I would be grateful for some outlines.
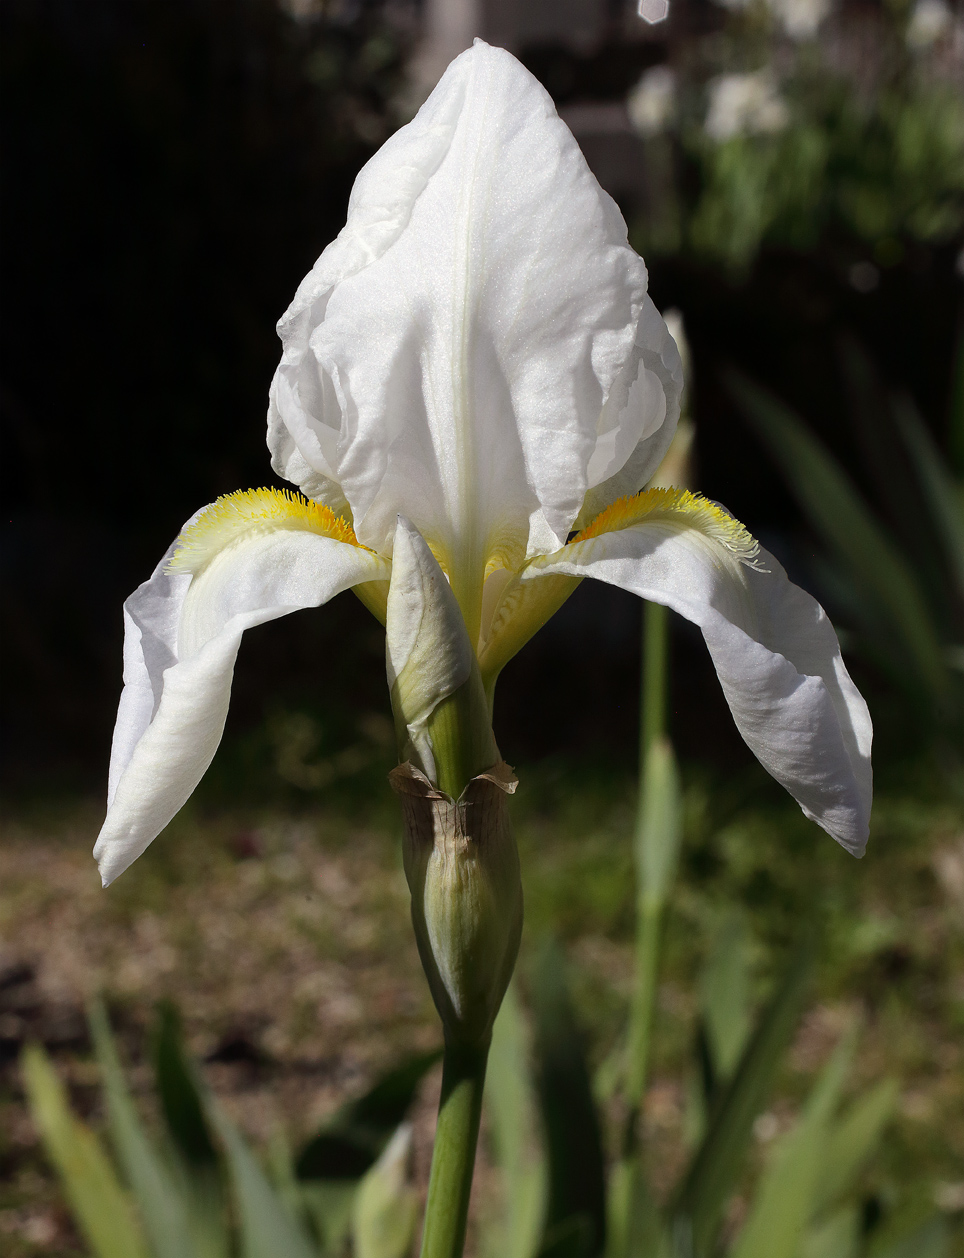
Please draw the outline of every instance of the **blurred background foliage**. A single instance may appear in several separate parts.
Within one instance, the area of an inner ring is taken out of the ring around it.
[[[51,1184],[14,1065],[25,1040],[44,1042],[85,1121],[115,1127],[125,1103],[101,1099],[106,1038],[95,1067],[82,1001],[103,987],[149,1140],[167,1140],[163,1077],[151,1006],[162,995],[182,1003],[188,1051],[261,1153],[273,1192],[311,1240],[329,1227],[377,1245],[385,1194],[412,1209],[395,1160],[352,1216],[345,1194],[294,1191],[337,1158],[359,1180],[406,1111],[373,1125],[364,1098],[405,1059],[428,1069],[438,1034],[411,944],[385,775],[394,760],[380,629],[352,596],[246,635],[225,743],[193,803],[107,898],[88,869],[120,679],[121,605],[198,506],[236,488],[272,483],[263,440],[267,387],[279,353],[273,326],[318,253],[340,228],[356,170],[408,115],[465,34],[458,22],[515,51],[548,88],[647,259],[656,304],[681,310],[691,350],[689,409],[696,434],[690,483],[728,506],[830,610],[876,722],[878,801],[869,858],[858,868],[817,834],[758,768],[734,731],[698,633],[671,621],[668,730],[680,759],[682,835],[678,885],[655,916],[664,939],[646,1087],[625,1077],[625,1037],[642,1033],[635,958],[634,809],[639,738],[640,604],[616,589],[580,590],[502,675],[496,712],[501,749],[523,778],[517,809],[528,922],[518,993],[499,1032],[473,1237],[480,1255],[592,1252],[594,1220],[622,1218],[611,1237],[654,1221],[626,1155],[625,1097],[643,1087],[644,1183],[672,1221],[721,1087],[778,984],[802,921],[818,924],[821,943],[805,1012],[744,1143],[741,1179],[721,1233],[740,1258],[769,1250],[742,1232],[774,1167],[806,1165],[839,1121],[900,1091],[844,1194],[796,1198],[808,1258],[852,1253],[945,1255],[964,1206],[962,729],[964,398],[964,23],[942,0],[672,0],[667,19],[650,25],[619,0],[513,3],[374,0],[0,0],[4,261],[0,385],[4,517],[3,904],[0,926],[1,1164],[13,1186],[0,1201],[0,1240],[18,1254],[84,1252]],[[575,1102],[569,1129],[513,1135],[512,1114],[551,1111],[559,1088]],[[41,1057],[30,1066],[36,1105],[83,1145]],[[808,1107],[819,1074],[862,1019],[852,1071]],[[432,1106],[413,1081],[415,1181],[425,1172]],[[606,1163],[566,1169],[564,1151],[582,1117]],[[262,1172],[222,1126],[217,1175]],[[566,1214],[575,1175],[590,1228]],[[95,1157],[108,1195],[117,1171]],[[275,1138],[280,1113],[296,1155]],[[569,964],[541,944],[558,938]]]
[[[424,49],[448,20],[445,0],[319,0],[288,11],[272,0],[4,0],[2,54],[6,176],[2,386],[7,688],[3,729],[7,782],[100,789],[119,678],[120,601],[150,570],[186,517],[221,493],[271,480],[262,441],[266,391],[278,352],[273,326],[316,255],[341,225],[354,172],[427,91]],[[866,498],[882,500],[886,532],[911,540],[913,569],[934,570],[933,541],[918,530],[919,492],[908,507],[879,433],[890,396],[912,404],[958,484],[964,468],[960,383],[953,393],[964,235],[964,57],[959,17],[937,0],[907,6],[846,1],[829,11],[817,0],[719,5],[707,0],[676,0],[666,21],[650,26],[621,4],[573,0],[568,6],[461,5],[484,34],[503,37],[550,89],[602,180],[617,196],[649,265],[656,303],[681,309],[692,348],[691,412],[697,424],[697,486],[739,515],[805,584],[816,585],[814,534],[726,381],[734,365],[796,412]],[[638,605],[615,592],[594,591],[594,611],[577,595],[504,678],[498,719],[509,758],[568,752],[632,760],[635,705],[611,711],[608,697],[636,668]],[[263,727],[270,708],[320,711],[336,731],[355,711],[385,712],[378,633],[347,596],[329,609],[261,628],[243,647],[227,745]],[[706,708],[703,730],[675,729],[684,758],[747,764],[695,636],[677,628],[679,708]],[[882,737],[901,751],[902,715],[886,720],[890,683],[871,673]],[[575,655],[574,703],[560,701],[552,679]],[[853,617],[821,589],[846,629]],[[861,383],[851,368],[855,354],[868,363]],[[337,670],[316,667],[337,654]]]

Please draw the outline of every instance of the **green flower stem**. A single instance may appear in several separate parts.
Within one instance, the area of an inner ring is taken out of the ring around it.
[[[420,1258],[462,1258],[468,1209],[479,1128],[489,1041],[482,1044],[445,1043],[442,1088],[428,1192]]]
[[[665,733],[666,717],[668,656],[667,607],[657,603],[647,601],[644,605],[643,645],[643,681],[641,701],[640,780],[644,777],[647,756],[652,742]]]
[[[498,759],[498,752],[492,732],[488,703],[477,668],[467,682],[439,704],[429,721],[428,727],[431,735],[436,764],[437,785],[454,799],[458,799],[471,779],[490,768]]]
[[[651,1035],[656,995],[661,933],[664,905],[660,902],[641,900],[637,910],[638,915],[636,937],[636,981],[633,997],[629,1035],[629,1065],[626,1089],[626,1098],[631,1114],[636,1115],[644,1094],[648,1072]]]
[[[665,735],[666,723],[668,656],[668,615],[666,607],[649,601],[644,607],[640,755],[640,780],[635,843],[637,891],[635,982],[630,1017],[626,1087],[628,1118],[624,1136],[624,1156],[630,1156],[636,1148],[638,1115],[647,1082],[664,910],[672,879],[660,867],[664,864],[653,850],[653,840],[671,841],[670,831],[658,837],[653,823],[663,820],[655,795],[663,796],[667,784],[657,780],[658,753],[653,752]]]

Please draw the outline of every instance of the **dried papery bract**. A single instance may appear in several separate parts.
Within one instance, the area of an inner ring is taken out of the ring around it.
[[[518,781],[503,762],[471,780],[457,801],[437,788],[414,765],[402,764],[389,777],[400,800],[404,822],[403,852],[406,875],[412,895],[412,917],[420,956],[448,1041],[485,1045],[513,970],[521,937],[523,904],[518,854],[508,815],[507,796],[515,790]]]

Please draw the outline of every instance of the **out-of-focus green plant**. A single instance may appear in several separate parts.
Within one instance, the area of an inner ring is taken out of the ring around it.
[[[653,190],[650,207],[637,226],[642,247],[651,254],[684,251],[742,272],[763,245],[810,250],[823,239],[864,247],[879,265],[898,261],[908,240],[940,244],[964,232],[964,108],[951,12],[923,38],[916,12],[901,4],[880,7],[875,14],[814,3],[794,6],[802,25],[787,19],[792,6],[759,2],[725,4],[731,15],[714,38],[681,45],[678,64],[648,70],[629,97],[629,114],[646,140]]]
[[[494,1062],[487,1085],[487,1103],[494,1122],[493,1154],[504,1175],[504,1216],[484,1219],[483,1252],[535,1258],[803,1258],[946,1258],[952,1230],[944,1217],[912,1200],[873,1224],[859,1193],[861,1175],[878,1147],[897,1100],[896,1082],[885,1079],[845,1103],[843,1099],[857,1040],[856,1026],[844,1035],[815,1082],[794,1123],[775,1140],[754,1185],[738,1228],[727,1222],[727,1206],[746,1176],[754,1132],[802,1009],[811,968],[812,946],[802,944],[752,1030],[746,988],[738,976],[748,963],[746,940],[724,928],[707,962],[703,992],[703,1111],[697,1143],[677,1188],[665,1205],[658,1206],[646,1172],[645,1145],[635,1129],[607,1173],[603,1152],[604,1117],[592,1107],[585,1043],[569,1002],[561,953],[550,946],[542,956],[534,980],[536,1069],[530,1069],[525,1049],[525,1024],[514,999],[496,1021]],[[507,1114],[527,1115],[537,1103],[542,1113],[544,1144],[533,1134],[527,1119],[506,1139]],[[526,1212],[518,1211],[519,1167],[525,1167]],[[723,980],[736,1005],[719,1000],[712,981]],[[605,1184],[605,1206],[600,1210],[599,1194]]]
[[[664,916],[671,904],[682,834],[682,807],[673,751],[665,732],[667,637],[663,608],[649,608],[644,624],[644,682],[641,706],[641,779],[634,850],[637,882],[636,971],[624,1042],[602,1068],[596,1089],[623,1115],[613,1139],[615,1160],[606,1166],[606,1120],[594,1101],[584,1040],[570,1004],[562,954],[553,945],[545,948],[533,975],[534,1067],[529,1067],[525,1022],[513,996],[496,1020],[486,1099],[492,1125],[494,1158],[504,1174],[504,1216],[487,1220],[482,1252],[522,1258],[852,1258],[897,1258],[911,1251],[923,1258],[945,1258],[950,1231],[944,1218],[911,1202],[872,1227],[858,1195],[860,1175],[877,1148],[896,1103],[896,1082],[886,1079],[844,1104],[843,1097],[857,1039],[856,1026],[844,1035],[814,1084],[793,1126],[778,1139],[755,1184],[739,1229],[727,1222],[727,1207],[744,1178],[754,1131],[804,1006],[814,953],[814,939],[802,939],[755,1025],[750,1005],[751,940],[736,909],[723,914],[699,984],[701,1017],[695,1056],[701,1087],[691,1127],[694,1148],[674,1193],[660,1206],[649,1182],[641,1118],[650,1062]],[[541,1142],[530,1117],[537,1107],[543,1120]]]
[[[799,417],[770,393],[733,372],[728,381],[746,419],[784,475],[803,512],[825,546],[829,557],[818,564],[816,575],[825,588],[825,596],[854,634],[853,646],[889,677],[932,731],[944,731],[957,743],[964,713],[964,483],[952,470],[910,400],[884,394],[865,355],[852,343],[844,348],[845,366],[853,387],[855,433],[866,450],[868,471],[879,493],[873,510],[840,464]],[[959,405],[951,424],[964,426],[964,416]]]
[[[343,1109],[328,1127],[293,1160],[280,1139],[271,1149],[269,1174],[204,1085],[185,1053],[175,1010],[161,1009],[155,1040],[155,1081],[162,1119],[160,1132],[150,1134],[129,1093],[104,1008],[95,1002],[88,1019],[101,1077],[112,1159],[93,1130],[72,1113],[63,1085],[43,1048],[31,1045],[23,1055],[23,1074],[31,1110],[81,1230],[95,1258],[267,1258],[340,1258],[349,1251],[354,1258],[405,1258],[411,1249],[416,1223],[416,1201],[406,1176],[411,1130],[402,1120],[426,1071],[440,1055],[427,1053],[400,1064],[360,1099]]]

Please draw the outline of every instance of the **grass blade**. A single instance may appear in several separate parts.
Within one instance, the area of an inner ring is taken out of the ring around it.
[[[673,1234],[679,1246],[700,1256],[709,1252],[723,1210],[739,1176],[755,1118],[763,1107],[782,1057],[798,1021],[812,967],[813,945],[807,942],[798,948],[785,977],[764,1013],[743,1054],[732,1080],[721,1095],[706,1134],[675,1201]]]
[[[875,619],[881,620],[924,694],[932,701],[941,700],[945,674],[941,646],[916,580],[902,557],[870,513],[864,501],[839,464],[790,410],[773,396],[738,373],[730,371],[727,381],[747,420],[783,472],[805,514],[847,570],[848,576],[862,593],[868,615],[867,631],[872,633]]]
[[[927,1219],[897,1239],[881,1244],[872,1244],[868,1252],[868,1258],[951,1258],[950,1244],[951,1240],[950,1227],[946,1219],[942,1215],[934,1214]]]
[[[557,945],[550,943],[544,948],[536,969],[533,997],[536,1015],[537,1085],[547,1145],[549,1168],[549,1184],[546,1227],[541,1253],[577,1258],[595,1258],[605,1246],[605,1174],[600,1131],[591,1091],[589,1075],[582,1042],[568,996],[563,959]]]
[[[40,1046],[27,1046],[21,1058],[24,1082],[31,1110],[50,1156],[60,1175],[68,1200],[82,1232],[96,1258],[150,1258],[130,1201],[120,1184],[112,1166],[98,1139],[89,1128],[72,1114],[62,1084],[45,1051]]]
[[[831,1117],[837,1105],[853,1055],[855,1035],[850,1033],[838,1046],[815,1087],[799,1121],[777,1148],[758,1184],[749,1216],[732,1250],[732,1258],[795,1258],[806,1226],[814,1212],[815,1195],[828,1140]]]
[[[857,1258],[860,1251],[861,1221],[860,1210],[856,1207],[847,1207],[835,1213],[808,1231],[800,1248],[800,1258]]]
[[[102,1077],[110,1134],[118,1160],[139,1208],[141,1218],[155,1258],[197,1258],[190,1230],[187,1205],[179,1184],[149,1140],[127,1088],[103,1003],[98,1000],[91,1003],[88,1013],[88,1023]]]
[[[224,1258],[229,1249],[225,1195],[221,1164],[204,1112],[202,1091],[194,1066],[185,1052],[179,1015],[173,1005],[167,1002],[159,1006],[154,1042],[155,1081],[173,1156],[174,1169],[187,1203],[190,1230],[198,1258]]]
[[[815,1193],[814,1210],[819,1213],[829,1209],[853,1188],[860,1171],[878,1143],[882,1132],[893,1113],[898,1095],[898,1088],[895,1080],[883,1080],[852,1104],[845,1116],[834,1126],[829,1137]]]
[[[212,1098],[208,1104],[208,1111],[224,1147],[233,1185],[240,1229],[242,1258],[318,1258],[317,1252],[293,1217],[288,1213],[260,1166],[235,1127]]]
[[[610,1171],[606,1258],[638,1258],[641,1254],[651,1258],[660,1258],[668,1252],[668,1238],[665,1234],[661,1214],[652,1195],[638,1155],[631,1155],[623,1157]]]
[[[352,1217],[353,1258],[405,1258],[410,1253],[417,1220],[417,1196],[407,1181],[407,1165],[410,1157],[412,1134],[409,1124],[402,1124],[378,1159],[361,1180],[354,1198]]]
[[[893,407],[899,430],[912,459],[936,528],[949,562],[959,594],[964,598],[964,490],[953,478],[929,432],[908,398],[894,401]]]
[[[732,907],[717,926],[709,956],[700,976],[700,1000],[709,1048],[711,1052],[714,1078],[723,1082],[731,1077],[746,1043],[750,1028],[750,973],[749,940],[745,916]]]
[[[537,1143],[535,1090],[528,1066],[528,1048],[525,1023],[514,986],[510,985],[495,1023],[487,1070],[484,1102],[495,1162],[501,1171],[504,1188],[504,1218],[487,1229],[483,1249],[494,1258],[534,1258],[544,1224],[546,1188],[546,1164]]]
[[[635,1140],[633,1123],[645,1089],[649,1061],[651,1032],[654,1012],[663,916],[676,874],[682,830],[682,809],[678,770],[671,744],[663,735],[653,738],[645,755],[635,839],[635,853],[637,884],[635,983],[628,1036],[627,1065],[627,1100],[631,1115],[631,1125],[626,1135],[627,1154]]]
[[[302,1149],[296,1160],[295,1168],[298,1179],[358,1179],[373,1164],[392,1135],[404,1120],[424,1076],[442,1057],[440,1049],[413,1056],[381,1077],[367,1093],[343,1107]]]

